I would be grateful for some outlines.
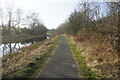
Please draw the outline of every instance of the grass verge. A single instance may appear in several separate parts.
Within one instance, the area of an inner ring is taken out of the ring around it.
[[[48,51],[46,51],[42,53],[41,53],[38,55],[34,56],[35,58],[35,60],[30,62],[26,67],[19,71],[18,71],[11,76],[13,78],[35,78],[40,70],[40,68],[41,70],[43,66],[48,59],[49,57],[53,52],[53,51],[58,44],[59,42],[59,37],[57,37],[54,43],[50,45],[49,44],[49,48]]]
[[[80,77],[85,78],[90,78],[88,79],[92,78],[104,78],[101,76],[96,72],[92,71],[90,67],[88,66],[87,65],[85,59],[84,55],[83,57],[82,54],[83,52],[79,50],[77,50],[77,46],[71,42],[71,38],[67,36],[68,37],[66,37],[71,49],[76,60],[77,65],[79,69]],[[103,80],[105,79],[101,79]]]

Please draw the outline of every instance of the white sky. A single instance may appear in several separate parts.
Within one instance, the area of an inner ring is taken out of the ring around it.
[[[32,10],[35,12],[39,13],[41,19],[45,26],[49,29],[55,28],[57,27],[62,23],[69,17],[70,13],[71,13],[75,10],[73,9],[76,8],[79,0],[0,0],[0,4],[1,3],[1,1],[3,6],[6,2],[10,2],[12,1],[15,5],[15,6],[20,8],[24,10],[24,11],[28,11],[28,13],[31,9]]]

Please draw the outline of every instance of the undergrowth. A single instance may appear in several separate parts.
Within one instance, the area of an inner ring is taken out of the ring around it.
[[[102,78],[102,80],[106,79],[101,76],[96,72],[92,71],[90,67],[88,66],[87,65],[85,59],[84,55],[83,57],[82,55],[83,51],[77,50],[77,46],[71,42],[70,36],[69,38],[68,36],[66,37],[72,51],[75,58],[76,58],[76,62],[79,69],[80,77],[85,78],[90,78],[88,79],[92,78],[90,79],[95,78]]]

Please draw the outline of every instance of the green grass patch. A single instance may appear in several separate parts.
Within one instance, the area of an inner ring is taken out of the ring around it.
[[[90,67],[88,66],[87,65],[85,59],[84,55],[83,57],[82,55],[83,51],[77,50],[77,46],[71,42],[71,38],[70,37],[66,37],[72,51],[75,58],[76,58],[76,62],[79,68],[79,72],[81,77],[86,78],[103,78],[96,72],[92,71]]]
[[[59,37],[57,38],[56,39],[53,44],[49,45],[49,50],[42,53],[39,53],[42,55],[37,55],[35,56],[35,60],[30,62],[26,67],[19,71],[18,71],[11,76],[13,78],[35,78],[39,72],[40,70],[40,68],[41,70],[43,66],[48,59],[49,57],[53,52],[53,51],[58,44],[59,42]]]

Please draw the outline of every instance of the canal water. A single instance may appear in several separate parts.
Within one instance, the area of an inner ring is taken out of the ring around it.
[[[36,43],[34,42],[30,42],[28,43],[13,43],[1,44],[0,47],[0,58],[4,56],[2,55],[5,55],[9,53],[14,53],[20,50],[20,48],[28,46],[31,46],[29,45]]]

